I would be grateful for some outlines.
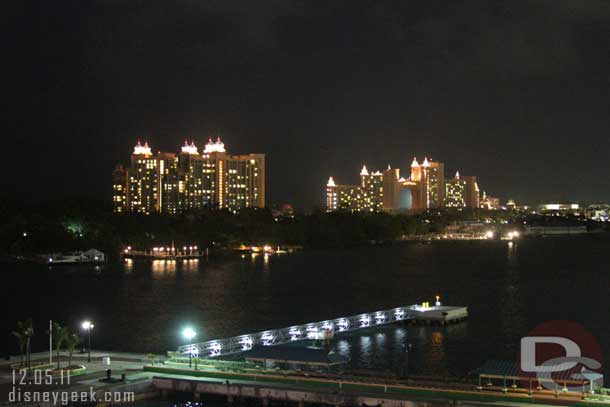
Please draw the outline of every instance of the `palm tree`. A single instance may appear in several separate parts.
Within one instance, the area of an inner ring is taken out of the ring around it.
[[[203,360],[201,358],[195,357],[194,359],[193,357],[193,362],[195,366],[195,370],[198,370],[198,366]]]
[[[26,346],[27,339],[25,335],[25,333],[22,326],[22,322],[18,322],[18,326],[17,331],[12,331],[12,335],[15,336],[18,342],[19,347],[20,351],[20,366],[23,366],[24,362],[24,353]]]
[[[30,345],[31,343],[31,339],[34,335],[33,320],[30,318],[23,323],[21,322],[18,323],[18,328],[23,336],[25,340],[26,360],[26,364],[27,368],[31,367],[31,349]]]
[[[66,328],[66,336],[64,340],[66,345],[66,349],[68,350],[69,354],[68,370],[72,365],[72,359],[73,353],[76,347],[81,341],[81,339],[77,333],[70,333]]]
[[[55,322],[53,324],[53,337],[55,345],[57,358],[57,369],[60,369],[60,351],[65,340],[68,334],[67,328],[62,327],[59,323]]]

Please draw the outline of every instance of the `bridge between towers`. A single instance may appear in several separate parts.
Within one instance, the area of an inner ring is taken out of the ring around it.
[[[432,323],[445,324],[460,321],[468,316],[468,308],[461,306],[443,306],[439,304],[433,307],[425,303],[421,305],[413,305],[366,313],[298,325],[237,336],[229,338],[211,340],[203,342],[180,346],[177,351],[183,355],[206,358],[222,356],[251,350],[255,346],[271,346],[284,344],[302,340],[322,340],[330,338],[337,333],[347,332],[409,320],[420,321],[426,323]]]

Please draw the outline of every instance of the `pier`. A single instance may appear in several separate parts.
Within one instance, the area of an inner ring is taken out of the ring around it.
[[[131,246],[127,246],[121,253],[122,258],[127,259],[161,260],[167,260],[194,259],[208,257],[209,255],[209,248],[202,249],[195,245],[192,245],[177,247],[173,245],[166,247],[154,247],[148,250],[137,250],[132,248]]]
[[[292,326],[222,339],[217,339],[181,346],[177,349],[179,354],[207,358],[212,358],[251,350],[255,346],[269,346],[280,345],[303,340],[324,340],[332,338],[336,334],[401,322],[410,322],[429,324],[447,324],[461,321],[468,316],[468,308],[463,306],[443,306],[438,300],[434,307],[427,304],[404,306],[383,310]]]

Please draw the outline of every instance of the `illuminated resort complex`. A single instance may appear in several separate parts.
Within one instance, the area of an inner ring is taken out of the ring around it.
[[[113,200],[115,212],[134,212],[148,214],[155,212],[175,214],[191,209],[204,208],[223,208],[235,212],[243,207],[265,207],[265,154],[228,155],[222,142],[219,138],[215,142],[210,139],[201,153],[194,142],[185,142],[179,153],[158,152],[153,154],[147,142],[143,144],[138,141],[131,156],[131,165],[127,168],[119,164],[113,172]]]
[[[460,176],[458,172],[453,179],[445,180],[443,163],[430,160],[425,158],[421,164],[414,158],[411,165],[409,178],[405,178],[400,175],[400,169],[389,168],[383,172],[377,171],[372,173],[364,166],[360,174],[361,181],[359,185],[340,185],[330,176],[326,188],[327,211],[345,210],[355,212],[367,211],[372,212],[382,211],[391,212],[408,210],[413,211],[421,211],[432,208],[474,208],[479,207],[479,190],[475,176]]]

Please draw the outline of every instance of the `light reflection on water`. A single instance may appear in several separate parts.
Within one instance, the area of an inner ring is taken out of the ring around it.
[[[454,325],[443,327],[390,325],[342,334],[335,341],[332,346],[333,351],[349,360],[348,365],[350,369],[365,370],[383,370],[398,374],[409,364],[408,369],[411,374],[446,375],[458,372],[450,364],[451,359],[448,355],[448,349],[461,341],[466,330],[465,322],[464,326]]]

